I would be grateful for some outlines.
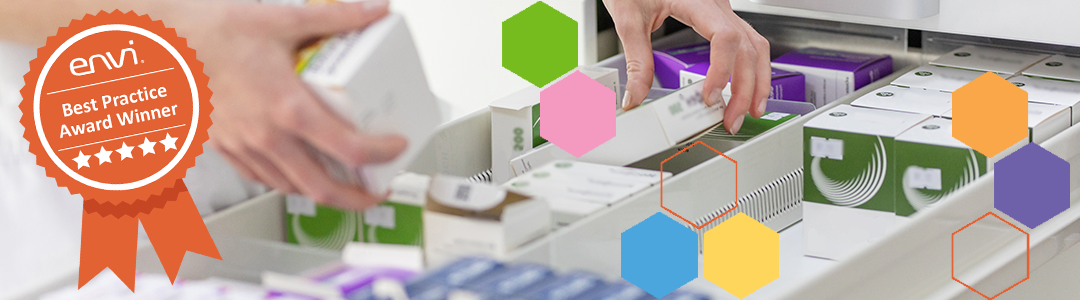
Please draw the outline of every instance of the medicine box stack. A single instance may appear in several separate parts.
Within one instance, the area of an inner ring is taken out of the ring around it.
[[[891,84],[904,87],[923,89],[945,92],[952,92],[983,75],[985,72],[974,71],[930,65],[924,65],[908,72],[895,79]]]
[[[697,64],[710,62],[710,45],[708,42],[699,44],[653,51],[653,55],[655,79],[663,89],[677,89],[682,85],[680,82],[681,71]]]
[[[941,118],[931,118],[896,136],[895,148],[896,152],[895,159],[899,191],[896,198],[896,216],[909,216],[932,205],[993,169],[994,163],[1028,143],[1027,139],[1023,140],[994,156],[989,158],[956,139],[952,135],[952,120]]]
[[[663,151],[716,125],[723,120],[723,105],[706,106],[701,95],[701,83],[695,83],[642,106],[616,116],[616,130],[619,134],[580,157],[576,157],[552,144],[543,145],[512,160],[511,167],[516,177],[535,167],[539,167],[556,160],[578,161],[619,166],[626,165]]]
[[[660,183],[661,175],[660,171],[558,160],[512,179],[502,186],[512,191],[544,200],[548,203],[552,212],[553,227],[562,227],[642,190]],[[666,175],[669,179],[671,175],[669,171]]]
[[[608,282],[598,275],[587,272],[577,271],[561,274],[545,266],[531,263],[507,264],[489,258],[473,257],[465,257],[449,263],[408,283],[404,288],[409,299],[418,300],[453,299],[507,299],[540,300],[578,299],[587,300],[643,300],[656,299],[643,290],[632,284],[623,280]],[[709,296],[678,290],[669,294],[663,299],[698,300],[709,300]],[[362,300],[381,298],[356,298]]]
[[[805,76],[801,73],[772,68],[771,75],[771,86],[769,99],[796,101],[802,102],[806,101],[806,87]],[[680,71],[680,78],[681,88],[705,79],[710,63],[699,63]],[[725,98],[729,98],[731,86],[729,83],[722,92]]]
[[[362,241],[360,214],[317,204],[304,196],[290,194],[286,196],[286,242],[307,246],[337,250],[343,249],[348,242]]]
[[[353,212],[316,204],[308,198],[298,195],[286,195],[286,233],[288,242],[301,245],[340,250],[349,242],[362,242],[421,246],[423,239],[423,208],[425,204],[430,177],[426,175],[410,173],[403,173],[392,180],[389,195],[386,200],[361,212]]]
[[[404,173],[394,178],[392,182],[391,192],[385,201],[363,211],[362,233],[364,242],[373,243],[410,245],[421,246],[423,239],[423,212],[431,177],[426,175],[410,173]]]
[[[548,142],[540,134],[539,126],[540,118],[540,88],[531,85],[522,90],[490,103],[492,132],[492,179],[494,183],[500,184],[514,176],[509,165],[510,160]],[[580,67],[574,70],[579,71],[618,93],[620,88],[618,69],[595,67]],[[618,108],[620,98],[615,98],[613,110]]]
[[[772,67],[802,73],[805,77],[806,101],[820,107],[832,102],[862,87],[891,74],[893,70],[892,58],[887,55],[854,53],[834,50],[815,48],[803,48],[785,54],[773,60]]]
[[[383,194],[388,190],[391,180],[408,166],[426,144],[437,125],[441,124],[441,116],[436,98],[429,89],[410,33],[401,16],[392,14],[360,31],[337,35],[324,40],[309,61],[302,63],[301,77],[326,104],[364,133],[378,135],[393,134],[405,137],[408,143],[407,148],[392,161],[355,168],[349,167],[323,155],[323,162],[328,170],[336,179],[361,185],[374,194]]]
[[[428,197],[423,217],[424,237],[424,252],[427,263],[437,265],[448,262],[457,257],[476,255],[497,258],[503,258],[512,250],[525,243],[548,233],[551,228],[551,212],[546,202],[490,185],[471,182],[464,178],[445,175],[437,175],[432,178],[428,193]]]
[[[1054,55],[1022,71],[1023,76],[1076,82],[1080,82],[1080,58],[1064,56],[1065,55]]]
[[[950,111],[952,106],[951,93],[889,85],[880,88],[858,98],[851,103],[852,106],[881,109],[904,112],[927,114],[935,116],[944,116]]]
[[[894,139],[904,131],[931,117],[931,115],[908,113],[840,105],[823,113],[804,124],[804,186],[804,226],[806,242],[806,255],[834,259],[842,258],[855,248],[881,238],[887,230],[897,224],[898,218],[895,214],[896,185],[894,157],[896,153]]]
[[[1066,106],[1033,102],[1028,102],[1028,109],[1029,142],[1040,144],[1057,134],[1068,128],[1071,124],[1070,108]]]
[[[1024,76],[1017,76],[1008,80],[1028,93],[1028,101],[1034,103],[1053,104],[1068,107],[1071,117],[1071,125],[1080,122],[1080,83],[1058,80],[1028,77]]]
[[[993,72],[1004,78],[1012,76],[1048,57],[1050,55],[1029,53],[968,45],[957,48],[945,54],[930,62],[931,65],[969,70],[981,72]]]

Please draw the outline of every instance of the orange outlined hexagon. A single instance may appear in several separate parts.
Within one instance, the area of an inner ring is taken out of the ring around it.
[[[992,212],[987,212],[987,213],[956,231],[952,235],[950,244],[951,250],[950,260],[951,266],[951,276],[953,280],[959,283],[988,300],[994,299],[1017,286],[1030,278],[1030,234]],[[995,295],[991,296],[988,296],[977,290],[973,287],[956,278],[955,269],[955,235],[981,220],[991,215],[1012,227],[1025,235],[1027,244],[1026,255],[1026,274],[1025,278],[1019,281]]]
[[[986,156],[992,157],[1020,141],[1028,137],[1028,93],[992,72],[987,72],[952,93],[953,137]]]
[[[660,186],[661,196],[660,203],[662,208],[692,226],[696,229],[701,229],[714,221],[738,208],[738,193],[737,189],[738,171],[738,166],[737,161],[729,157],[701,141],[696,141],[689,146],[679,151],[661,162],[660,169],[661,175]],[[680,154],[697,145],[703,146],[722,156],[735,164],[735,206],[727,210],[715,217],[700,225],[695,224],[672,210],[664,206],[663,191],[664,180],[663,179],[663,165]]]

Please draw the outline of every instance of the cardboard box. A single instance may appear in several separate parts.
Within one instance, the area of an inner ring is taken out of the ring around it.
[[[304,64],[300,76],[322,100],[343,117],[354,124],[358,130],[375,135],[394,134],[406,137],[409,146],[396,158],[390,162],[366,165],[357,169],[346,166],[331,159],[324,160],[326,167],[337,179],[362,185],[375,194],[386,193],[392,179],[407,167],[425,145],[433,133],[436,126],[442,123],[436,98],[430,91],[409,31],[400,15],[393,14],[368,26],[361,31],[341,34],[323,40],[315,55]]]
[[[700,82],[676,91],[661,98],[616,116],[616,136],[583,155],[577,158],[553,144],[543,145],[512,160],[511,166],[516,177],[534,168],[559,159],[617,166],[624,166],[665,150],[714,126],[723,120],[723,105],[707,106],[702,99]]]
[[[769,99],[774,99],[796,101],[804,102],[806,98],[805,87],[806,87],[805,76],[797,72],[793,72],[772,68],[771,79],[771,87]],[[680,71],[680,78],[681,88],[705,79],[710,63],[698,63],[684,70]],[[731,95],[730,91],[731,87],[729,83],[722,92],[726,99]]]
[[[896,200],[896,215],[901,216],[909,216],[932,205],[993,169],[994,163],[1027,144],[1028,140],[1022,140],[1008,149],[990,158],[972,149],[952,136],[952,120],[941,118],[931,118],[902,133],[895,138],[897,175],[899,189]]]
[[[530,85],[522,90],[490,103],[492,131],[492,182],[499,184],[503,183],[514,176],[509,164],[510,160],[548,142],[540,135],[539,125],[540,119],[540,89]],[[575,69],[606,86],[616,92],[620,90],[618,69],[608,68],[583,66]],[[615,106],[613,109],[618,109],[621,97],[614,99]],[[564,77],[575,71],[570,71]]]
[[[983,72],[994,72],[1006,78],[1018,73],[1027,68],[1050,56],[1045,54],[1028,53],[1001,49],[969,45],[961,47],[942,55],[929,63],[933,65]]]
[[[662,88],[669,89],[676,89],[680,87],[680,71],[696,64],[709,62],[710,54],[710,44],[708,42],[692,45],[665,49],[653,51],[655,80],[659,83]]]
[[[294,244],[336,250],[341,250],[350,242],[363,240],[360,232],[361,218],[358,213],[320,205],[301,195],[289,194],[286,198],[286,241]]]
[[[1062,55],[1054,55],[1022,71],[1023,76],[1072,81],[1080,81],[1080,58],[1070,57]]]
[[[1047,104],[1054,104],[1069,107],[1071,118],[1070,124],[1075,124],[1080,121],[1080,83],[1056,80],[1020,76],[1009,79],[1013,84],[1028,92],[1028,101]]]
[[[1028,114],[1029,136],[1029,142],[1033,143],[1040,144],[1068,128],[1071,124],[1070,108],[1067,106],[1029,102]]]
[[[953,92],[971,81],[986,73],[981,72],[929,65],[925,65],[912,70],[897,78],[891,84],[893,85],[946,92]]]
[[[951,102],[952,94],[944,92],[914,88],[909,88],[889,85],[880,88],[858,98],[851,103],[852,106],[889,110],[904,112],[927,114],[935,116],[943,116],[950,111],[952,106]]]
[[[660,182],[661,176],[660,171],[557,160],[512,179],[502,186],[514,192],[542,199],[548,202],[552,212],[554,227],[565,226],[596,211]],[[670,178],[671,172],[666,172],[665,176]]]
[[[805,77],[806,102],[810,102],[819,108],[877,80],[890,75],[893,71],[892,59],[889,55],[856,53],[816,48],[803,48],[785,54],[773,60],[772,67],[802,73]]]
[[[804,188],[804,221],[806,255],[834,259],[842,258],[861,246],[884,237],[884,233],[898,222],[899,217],[895,216],[896,183],[894,139],[904,131],[932,116],[924,114],[908,113],[840,105],[808,121],[804,125]]]
[[[502,188],[485,184],[468,182],[465,178],[443,175],[435,175],[431,181],[424,216],[424,252],[429,265],[440,265],[464,256],[484,256],[498,259],[505,258],[506,254],[527,242],[547,234],[551,228],[551,212],[546,202],[506,190]]]
[[[427,192],[431,178],[426,175],[410,173],[402,173],[392,181],[390,194],[385,201],[363,211],[362,233],[364,242],[373,243],[423,246],[423,212],[427,196]]]

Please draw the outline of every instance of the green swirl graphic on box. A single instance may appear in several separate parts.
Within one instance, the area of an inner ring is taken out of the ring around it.
[[[811,176],[805,177],[805,200],[832,205],[890,212],[894,212],[893,195],[895,188],[889,157],[892,152],[893,138],[811,128],[804,128],[804,141],[812,149],[804,154],[804,161]]]
[[[934,118],[925,121],[906,131],[896,138],[897,168],[902,171],[900,179],[901,191],[897,196],[896,214],[900,216],[909,216],[938,202],[991,170],[994,162],[1006,156],[1027,143],[1025,139],[994,157],[989,158],[978,152],[952,137],[952,120],[941,118]]]
[[[804,207],[805,255],[833,259],[842,258],[861,246],[882,238],[887,231],[898,223],[901,218],[896,215],[897,197],[900,192],[898,174],[896,137],[917,124],[930,118],[930,114],[920,114],[840,105],[815,117],[804,124],[804,177]]]
[[[359,231],[360,219],[358,213],[345,211],[315,204],[309,200],[300,196],[289,195],[287,199],[286,230],[287,242],[301,245],[338,250],[343,249],[348,242],[361,241],[361,236]]]

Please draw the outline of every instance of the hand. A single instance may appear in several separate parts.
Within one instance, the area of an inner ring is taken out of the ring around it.
[[[357,167],[365,164],[391,160],[405,148],[406,141],[399,137],[368,135],[358,131],[348,122],[340,118],[310,92],[296,74],[294,54],[304,43],[326,35],[360,29],[388,14],[386,0],[326,5],[305,8],[237,3],[217,3],[209,10],[222,12],[197,24],[186,24],[185,34],[205,66],[213,93],[212,102],[215,108],[211,116],[210,144],[237,168],[242,175],[287,193],[301,192],[318,203],[351,209],[361,209],[377,203],[383,197],[371,194],[362,188],[333,180],[312,153],[317,149],[350,166]]]
[[[710,64],[703,87],[703,96],[707,105],[724,105],[721,92],[731,79],[732,94],[725,110],[724,126],[731,135],[737,133],[747,112],[756,118],[763,116],[770,91],[771,74],[769,42],[733,12],[727,0],[604,0],[605,6],[611,14],[625,50],[628,78],[623,102],[625,111],[641,104],[652,85],[654,70],[650,34],[661,26],[664,20],[670,16],[691,27],[699,34],[709,40],[711,45]]]

